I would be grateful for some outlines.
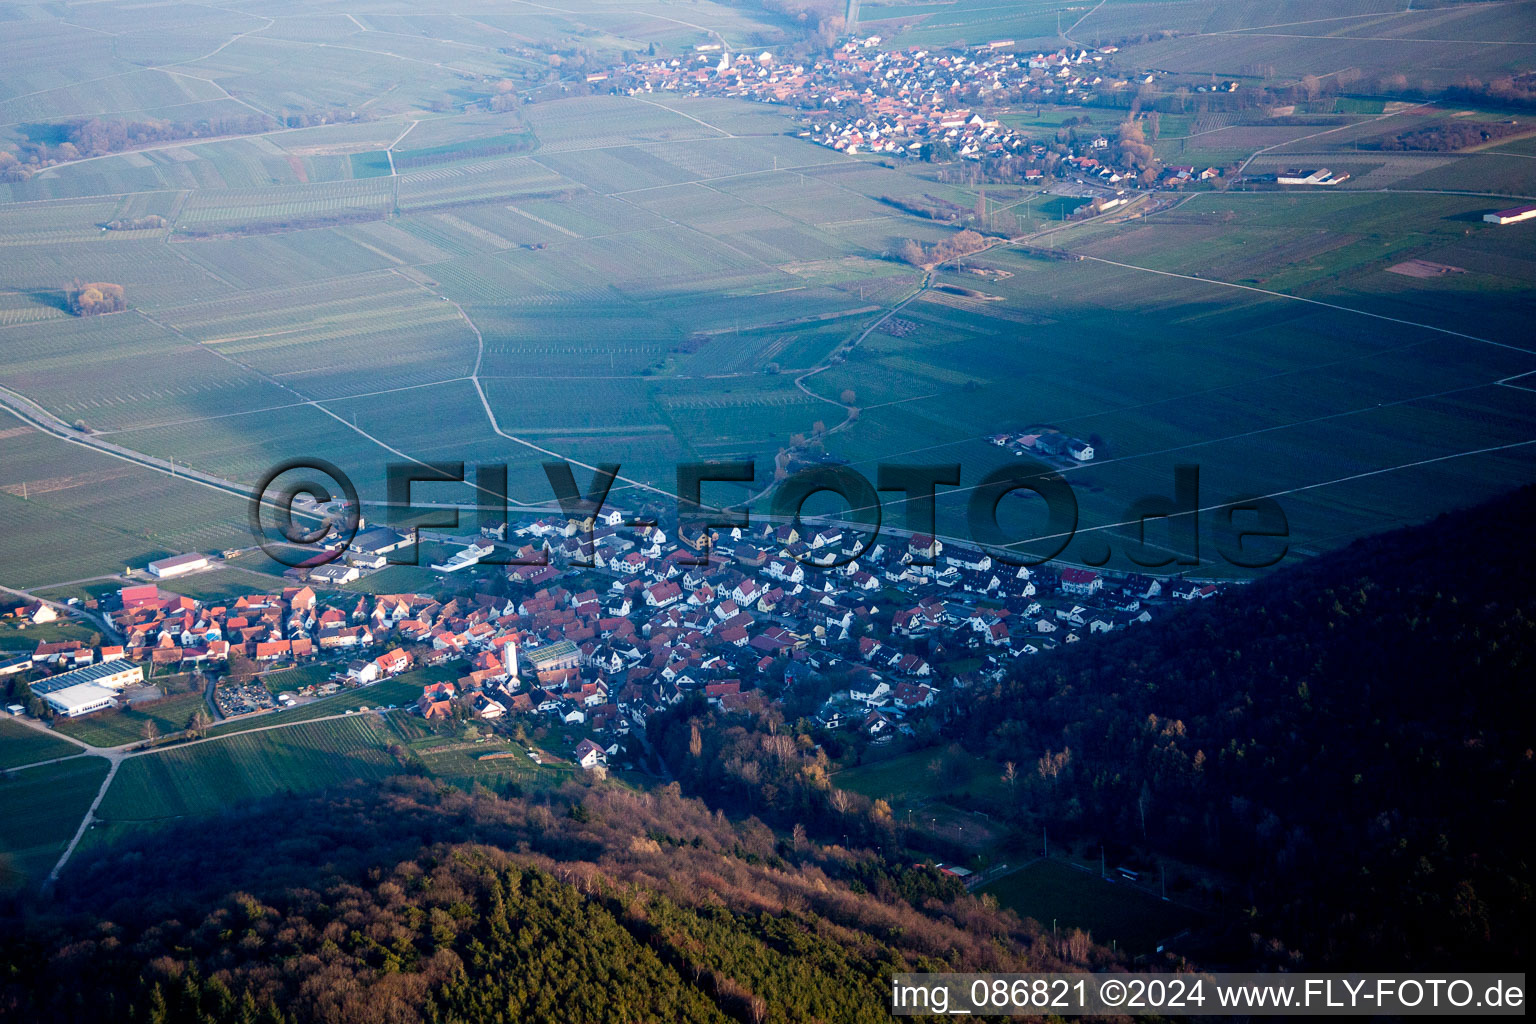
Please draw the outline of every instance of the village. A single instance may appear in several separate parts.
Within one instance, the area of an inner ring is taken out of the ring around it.
[[[194,672],[214,678],[208,691],[220,718],[271,713],[328,694],[428,669],[411,709],[428,721],[475,720],[496,729],[518,722],[555,727],[571,739],[565,752],[584,769],[617,763],[647,769],[646,720],[695,693],[725,714],[793,714],[867,744],[916,736],[921,722],[972,688],[1018,672],[1032,656],[1150,622],[1156,610],[1217,595],[1217,585],[1112,575],[1086,568],[1008,565],[984,552],[924,535],[873,542],[838,526],[798,522],[671,538],[661,526],[627,527],[625,514],[611,510],[584,522],[555,516],[483,530],[446,564],[433,565],[442,593],[350,594],[313,582],[411,542],[408,536],[378,525],[363,530],[329,566],[289,570],[281,590],[204,603],[151,583],[133,584],[81,607],[110,623],[118,642],[46,641],[0,666],[6,676],[25,673],[32,705],[11,704],[12,715],[75,718],[117,707],[122,692],[157,674]],[[303,692],[270,692],[262,674],[306,664],[324,669]],[[152,563],[147,574],[167,582],[205,569],[209,559],[193,553]],[[35,601],[12,609],[7,618],[22,626],[53,623],[70,610]]]
[[[1134,185],[1134,171],[1114,165],[1110,136],[1085,128],[1063,154],[1027,132],[1004,123],[990,112],[1011,104],[1063,103],[1089,105],[1104,94],[1131,91],[1154,81],[1157,74],[1121,75],[1109,65],[1118,47],[1066,48],[1050,53],[1017,53],[1012,40],[1000,40],[966,51],[880,50],[881,36],[846,41],[830,58],[791,64],[766,51],[757,56],[703,53],[689,61],[656,59],[589,76],[588,83],[633,95],[657,93],[727,97],[790,105],[807,112],[808,127],[802,136],[837,152],[881,154],[916,160],[986,162],[1028,184],[1071,174],[1104,186]],[[1221,178],[1222,169],[1171,166],[1158,169],[1157,182],[1174,185]],[[1196,91],[1236,91],[1237,81],[1195,86]]]

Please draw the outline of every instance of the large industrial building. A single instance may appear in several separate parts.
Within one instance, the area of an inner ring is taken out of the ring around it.
[[[44,679],[31,684],[31,693],[43,698],[56,713],[69,717],[76,717],[115,706],[119,692],[126,687],[143,680],[143,669],[122,659],[100,662]]]

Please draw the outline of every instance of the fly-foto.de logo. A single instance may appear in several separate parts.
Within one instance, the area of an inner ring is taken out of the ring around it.
[[[1237,496],[1203,505],[1199,466],[1175,465],[1169,493],[1145,495],[1131,502],[1116,521],[1082,528],[1078,501],[1070,483],[1059,470],[1026,455],[968,482],[960,464],[878,464],[874,481],[848,465],[816,465],[788,473],[766,490],[768,522],[800,523],[806,503],[817,494],[836,495],[846,507],[837,518],[859,541],[832,552],[788,552],[808,568],[837,568],[856,560],[876,543],[884,527],[912,537],[937,537],[937,502],[948,495],[964,499],[965,540],[1006,564],[1031,567],[1058,558],[1080,534],[1098,534],[1081,561],[1094,567],[1110,562],[1117,543],[1124,558],[1145,569],[1200,565],[1202,526],[1222,561],[1244,569],[1264,569],[1279,563],[1289,548],[1289,523],[1279,503],[1267,496]],[[257,544],[274,560],[291,567],[317,567],[342,556],[363,522],[360,494],[352,479],[336,465],[321,458],[295,458],[271,468],[251,494],[247,516]],[[385,553],[388,565],[418,565],[419,531],[478,528],[484,536],[508,522],[508,464],[449,462],[400,462],[385,466],[385,524],[408,535],[409,541]],[[673,492],[642,484],[648,493],[671,499],[676,535],[696,538],[694,543],[679,546],[678,564],[701,565],[709,562],[709,539],[724,530],[746,530],[754,523],[751,506],[713,505],[704,498],[708,485],[754,485],[759,481],[753,461],[703,461],[677,464]],[[608,505],[615,481],[625,481],[618,463],[595,464],[584,489],[569,461],[542,462],[554,508],[584,531],[587,551],[598,520],[634,528],[657,527],[659,517],[627,514]],[[1000,507],[1010,496],[1030,499],[1031,528],[1005,527]],[[486,565],[544,564],[548,554],[520,558],[509,547],[492,547],[479,560]],[[447,504],[430,501],[431,488],[447,484],[473,487],[473,501]],[[917,565],[933,565],[933,548],[914,543],[911,561]],[[591,566],[577,557],[572,566]]]

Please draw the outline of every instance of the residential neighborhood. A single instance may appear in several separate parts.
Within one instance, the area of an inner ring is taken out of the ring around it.
[[[646,764],[642,734],[648,718],[694,695],[728,714],[792,713],[878,745],[917,735],[923,721],[971,688],[1015,672],[1033,656],[1151,621],[1158,606],[1215,596],[1218,585],[1108,575],[1088,568],[1009,565],[978,549],[926,535],[881,537],[864,551],[865,539],[834,524],[770,524],[672,540],[660,526],[628,527],[617,513],[582,521],[556,516],[510,524],[460,542],[463,552],[431,567],[445,588],[441,593],[348,593],[336,588],[323,566],[289,571],[284,588],[208,602],[137,582],[84,606],[111,625],[117,642],[91,646],[77,640],[40,642],[6,671],[31,673],[31,690],[54,714],[75,717],[117,706],[118,690],[156,674],[201,672],[218,681],[209,692],[220,718],[272,712],[344,689],[365,687],[418,670],[429,672],[411,709],[426,720],[477,720],[493,727],[550,725],[581,739],[569,755],[582,768]],[[267,687],[262,680],[284,668],[317,665],[303,693]],[[24,623],[49,623],[59,616],[52,605],[35,601],[13,609],[8,618]],[[361,542],[368,548],[398,545],[402,535],[375,528]],[[523,565],[477,565],[497,549]]]
[[[801,136],[848,156],[862,153],[926,160],[986,162],[990,174],[1026,183],[1071,175],[1109,186],[1131,185],[1132,172],[1112,163],[1112,137],[1083,124],[1065,151],[1052,147],[1052,141],[1001,121],[996,112],[1016,104],[1065,103],[1086,106],[1115,93],[1133,94],[1156,75],[1117,72],[1111,59],[1119,47],[1065,47],[1053,52],[1021,51],[1008,39],[960,50],[930,48],[880,49],[881,36],[844,42],[830,57],[804,62],[784,61],[770,52],[649,60],[619,68],[599,81],[628,95],[669,94],[728,97],[791,105],[805,112],[807,126]],[[1162,168],[1157,180],[1173,185],[1222,177],[1221,168]],[[1236,91],[1237,81],[1196,86],[1197,91]],[[1106,125],[1123,115],[1106,110]],[[1109,209],[1112,197],[1097,209]]]

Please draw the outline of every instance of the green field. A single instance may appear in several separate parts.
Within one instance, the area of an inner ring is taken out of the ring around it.
[[[308,722],[280,729],[229,736],[132,757],[124,762],[98,813],[107,822],[138,822],[208,814],[240,802],[287,792],[305,793],[358,779],[380,779],[400,771],[400,766],[385,752],[393,732],[377,716],[369,715],[319,722]]]
[[[0,775],[0,863],[8,870],[0,870],[0,887],[11,889],[25,879],[40,879],[49,872],[73,835],[107,774],[108,762],[104,758],[89,756]]]
[[[81,620],[62,618],[54,622],[39,624],[21,624],[14,620],[7,620],[0,624],[0,650],[32,652],[40,643],[52,643],[75,640],[85,643],[96,633],[93,625]],[[49,595],[58,600],[58,595]]]
[[[146,724],[153,721],[160,737],[183,731],[196,711],[208,709],[200,692],[169,697],[152,703],[99,712],[77,719],[58,719],[54,725],[58,731],[95,747],[110,747],[144,741]]]
[[[996,898],[1001,906],[1038,921],[1048,930],[1054,921],[1061,930],[1076,928],[1089,932],[1096,943],[1117,945],[1120,950],[1136,955],[1151,953],[1158,944],[1200,920],[1198,914],[1174,903],[1165,901],[1122,880],[1101,879],[1097,871],[1079,868],[1058,860],[1037,861],[984,887],[980,891]]]
[[[62,757],[68,757],[81,751],[77,745],[5,718],[0,718],[0,770]]]
[[[931,749],[914,752],[837,771],[830,776],[834,785],[874,799],[884,799],[899,813],[909,808],[919,807],[932,800],[963,794],[969,798],[995,804],[1005,802],[1009,797],[1008,788],[1001,780],[1002,766],[961,752]]]
[[[528,104],[512,115],[437,113],[401,121],[319,126],[254,140],[205,140],[181,165],[225,167],[226,173],[172,186],[131,179],[116,157],[58,171],[82,191],[53,201],[0,203],[12,292],[43,289],[80,260],[126,284],[134,309],[124,316],[14,324],[0,329],[1,383],[110,442],[246,485],[283,457],[316,454],[344,468],[367,500],[384,498],[384,466],[399,458],[507,461],[513,500],[548,501],[539,456],[496,431],[581,462],[619,461],[626,476],[667,488],[683,459],[751,458],[765,468],[792,435],[843,423],[840,395],[853,390],[861,415],[829,439],[829,450],[864,472],[914,453],[963,463],[962,489],[940,499],[941,532],[967,534],[966,487],[1009,459],[986,435],[1039,422],[1103,439],[1101,459],[1070,471],[1083,518],[1067,559],[1094,560],[1136,498],[1169,491],[1174,463],[1198,461],[1212,502],[1247,492],[1282,494],[1296,552],[1315,552],[1533,476],[1528,392],[1495,383],[1536,368],[1521,339],[1536,272],[1519,229],[1485,229],[1478,196],[1217,192],[1124,224],[1067,225],[1060,219],[1085,200],[1010,187],[988,189],[996,220],[1094,260],[1047,262],[1001,246],[978,259],[995,277],[942,272],[934,282],[992,298],[929,289],[903,307],[909,337],[873,333],[845,358],[833,354],[919,286],[921,275],[889,257],[908,237],[932,243],[951,230],[880,201],[929,194],[973,206],[977,190],[920,166],[848,159],[785,134],[796,123],[783,108],[713,99],[588,96]],[[35,586],[106,574],[160,555],[244,542],[240,500],[32,432],[0,425],[0,502],[22,527],[0,538],[8,583]],[[1490,187],[1535,193],[1529,160],[1499,150],[1455,156],[1353,152],[1350,148],[1433,119],[1418,111],[1376,123],[1346,102],[1339,132],[1196,111],[1163,117],[1158,148],[1165,158],[1220,163],[1267,148],[1255,170],[1312,159],[1355,170],[1362,187],[1440,187],[1481,173]],[[1006,12],[971,1],[922,7],[920,33],[1027,33],[1056,10],[1030,2]],[[174,585],[212,601],[272,580],[223,570]],[[1110,124],[1104,110],[1043,106],[1006,115],[1049,137],[1068,114]],[[150,239],[96,229],[102,220],[154,211],[174,221],[169,236]],[[430,570],[394,567],[352,586],[363,593],[431,587]],[[1409,279],[1385,271],[1407,257],[1441,261],[1469,272],[1441,280]],[[376,157],[395,141],[419,163],[384,177]],[[1002,508],[1011,535],[1039,532],[1020,501]],[[88,357],[115,385],[106,395],[73,368]],[[527,128],[538,141],[529,152],[493,152]],[[51,549],[13,539],[58,532],[72,543]],[[232,168],[266,166],[276,151],[276,183]],[[1109,4],[1085,23],[1130,17],[1125,5]]]

